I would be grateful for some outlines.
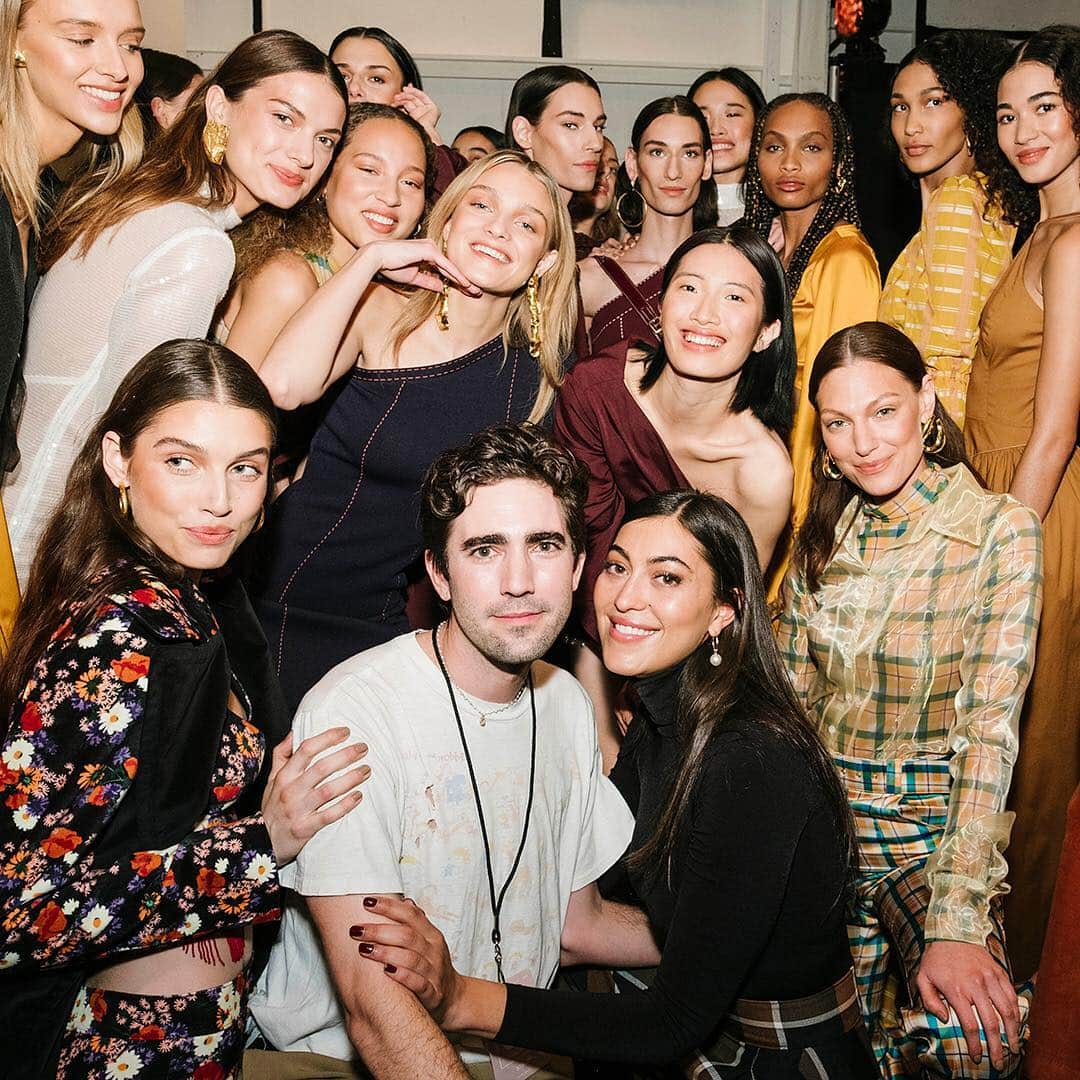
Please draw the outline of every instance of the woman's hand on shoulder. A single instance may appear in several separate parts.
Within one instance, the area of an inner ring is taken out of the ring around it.
[[[350,733],[346,727],[335,727],[305,740],[294,750],[292,734],[288,735],[273,751],[273,760],[262,802],[262,814],[271,842],[276,863],[280,867],[294,860],[309,839],[324,827],[342,818],[363,799],[359,787],[370,775],[369,766],[356,764],[367,752],[367,746],[361,743],[345,746],[314,761],[318,756],[345,741]]]
[[[438,292],[442,290],[445,280],[455,285],[468,295],[479,296],[481,292],[430,239],[375,240],[359,248],[353,258],[364,263],[371,275],[378,274],[392,281]]]
[[[981,1025],[990,1059],[995,1068],[1002,1069],[1005,1063],[999,1030],[1004,1027],[1008,1046],[1015,1054],[1020,1050],[1019,1031],[1020,1014],[1015,989],[1007,972],[982,945],[963,942],[936,940],[926,946],[916,981],[925,1009],[946,1024],[950,1021],[950,1007],[963,1031],[969,1056],[978,1063],[982,1055]]]

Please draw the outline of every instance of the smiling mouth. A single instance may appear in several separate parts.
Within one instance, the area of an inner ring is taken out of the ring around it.
[[[112,105],[116,106],[121,103],[123,96],[123,91],[113,91],[91,86],[80,86],[80,90],[84,93],[105,105]]]
[[[726,339],[718,336],[708,335],[688,331],[684,331],[682,335],[684,341],[688,344],[710,348],[719,348],[726,344]]]
[[[723,141],[713,141],[711,145],[714,151],[725,151],[734,149],[734,143]]]
[[[365,210],[361,212],[361,216],[371,224],[389,229],[395,227],[399,219],[370,210]]]
[[[854,467],[861,473],[871,475],[882,471],[889,463],[889,459],[882,459],[875,462],[859,464]]]
[[[474,251],[493,259],[503,264],[508,264],[511,260],[506,254],[494,248],[484,244],[477,244],[470,245]]]
[[[1031,164],[1037,162],[1044,156],[1048,149],[1046,146],[1039,148],[1035,148],[1022,151],[1017,154],[1017,161],[1022,164]]]
[[[644,640],[657,633],[657,629],[652,629],[612,620],[610,621],[609,636],[631,640]]]

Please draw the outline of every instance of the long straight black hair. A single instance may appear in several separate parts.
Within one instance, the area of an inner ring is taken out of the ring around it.
[[[596,81],[582,69],[568,65],[545,65],[531,70],[520,77],[513,85],[505,123],[505,136],[511,148],[522,150],[512,132],[512,124],[515,117],[522,116],[533,126],[538,124],[550,96],[563,86],[573,84],[585,85],[600,94],[600,88]]]
[[[726,82],[736,88],[750,103],[754,119],[764,111],[766,104],[766,98],[760,86],[755,79],[742,69],[734,67],[727,67],[719,69],[711,69],[704,72],[696,78],[687,91],[687,96],[692,99],[703,86],[719,81]]]
[[[665,267],[661,291],[661,303],[684,257],[692,251],[706,244],[726,244],[732,246],[749,261],[762,282],[764,300],[763,325],[779,321],[782,327],[775,341],[764,350],[750,354],[740,373],[731,407],[735,413],[749,409],[761,422],[786,440],[790,433],[793,421],[796,354],[790,302],[784,272],[776,253],[753,229],[737,225],[729,227],[713,227],[694,233],[675,250]],[[662,339],[647,358],[645,372],[640,383],[641,392],[646,392],[656,383],[668,362]]]
[[[702,111],[688,96],[675,95],[657,99],[647,104],[639,113],[632,128],[631,145],[636,155],[639,150],[646,131],[651,124],[660,117],[671,115],[690,118],[697,123],[701,134],[703,154],[711,149],[711,138],[707,121]],[[715,226],[718,212],[716,187],[710,172],[702,177],[698,197],[693,208],[693,228],[694,232]]]
[[[657,517],[676,519],[695,541],[711,572],[714,601],[730,605],[735,614],[732,622],[717,636],[722,662],[718,667],[710,664],[711,647],[707,640],[686,659],[677,687],[675,724],[681,753],[670,794],[655,831],[627,860],[631,870],[653,877],[668,866],[691,796],[700,777],[707,747],[729,718],[744,717],[788,742],[804,759],[815,790],[820,792],[835,819],[848,881],[857,847],[849,804],[833,762],[797,698],[776,643],[766,606],[765,591],[754,540],[741,516],[723,498],[689,489],[652,495],[631,506],[622,523]]]

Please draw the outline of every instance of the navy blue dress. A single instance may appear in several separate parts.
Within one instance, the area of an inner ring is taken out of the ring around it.
[[[405,607],[406,587],[423,551],[419,525],[419,491],[426,469],[438,454],[492,423],[527,419],[539,388],[539,367],[524,348],[504,349],[501,336],[456,359],[435,366],[353,371],[313,438],[305,471],[276,501],[266,532],[266,544],[255,584],[256,606],[288,704],[294,711],[305,693],[339,662],[409,630]]]

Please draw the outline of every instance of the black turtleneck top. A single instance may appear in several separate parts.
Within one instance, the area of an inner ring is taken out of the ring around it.
[[[646,1064],[670,1062],[708,1043],[738,997],[781,1000],[803,997],[828,987],[850,967],[843,898],[842,840],[834,813],[814,783],[803,752],[753,719],[729,717],[714,735],[671,854],[670,872],[648,879],[622,872],[635,900],[646,911],[662,949],[662,962],[648,993],[615,995],[556,992],[510,985],[499,1043],[609,1061]],[[680,668],[636,683],[640,704],[611,777],[637,817],[631,851],[641,846],[659,824],[681,757],[673,713]]]

